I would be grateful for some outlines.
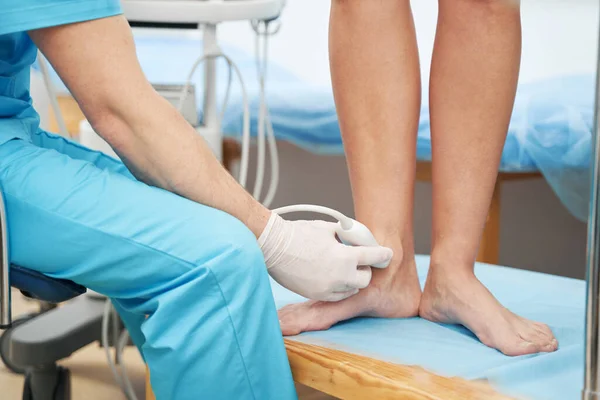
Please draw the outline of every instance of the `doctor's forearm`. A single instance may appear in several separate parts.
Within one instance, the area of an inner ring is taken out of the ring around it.
[[[131,114],[113,113],[98,120],[94,125],[95,129],[109,141],[128,167],[137,178],[151,185],[163,188],[192,200],[224,211],[236,217],[249,227],[256,236],[260,235],[269,217],[269,212],[238,184],[235,180],[222,166],[214,156],[206,143],[173,107],[153,91],[142,97]],[[134,110],[152,110],[152,113],[142,112],[138,113]]]
[[[267,223],[269,212],[239,185],[220,164],[197,133],[171,105],[154,91],[144,75],[136,57],[135,46],[129,25],[121,15],[97,20],[31,31],[29,35],[48,59],[73,94],[85,115],[97,132],[110,143],[138,179],[173,192],[196,202],[222,210],[241,220],[258,237]]]

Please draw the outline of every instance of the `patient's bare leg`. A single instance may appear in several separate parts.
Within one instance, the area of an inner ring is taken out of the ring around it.
[[[357,295],[338,303],[309,302],[287,307],[279,311],[283,333],[287,335],[296,334],[302,331],[326,329],[337,322],[357,316],[408,317],[417,315],[421,292],[415,267],[412,218],[416,139],[420,107],[420,77],[414,25],[408,0],[387,1],[333,0],[332,5],[330,27],[330,58],[335,97],[348,163],[357,218],[373,230],[379,243],[393,248],[395,255],[391,265],[385,270],[374,270],[372,284]]]
[[[439,0],[440,9],[430,83],[430,105],[433,148],[433,244],[430,270],[420,307],[420,316],[436,322],[461,323],[474,332],[483,343],[499,350],[508,355],[516,355],[556,350],[557,343],[548,327],[522,318],[505,309],[477,279],[473,273],[473,267],[492,195],[504,141],[510,119],[518,76],[521,36],[518,0]]]

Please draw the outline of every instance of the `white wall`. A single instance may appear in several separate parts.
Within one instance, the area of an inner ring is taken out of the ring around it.
[[[596,51],[598,12],[598,2],[594,0],[522,0],[523,34],[523,59],[521,71],[521,81],[538,79],[563,73],[586,72],[594,71]],[[328,64],[327,37],[330,0],[288,0],[282,17],[283,25],[279,34],[275,36],[270,45],[272,58],[307,81],[325,84],[330,84]],[[437,0],[411,0],[415,20],[420,50],[420,56],[424,83],[428,78],[437,14]],[[223,40],[247,49],[252,50],[254,41],[248,22],[224,24],[219,29],[219,37]]]
[[[584,274],[586,226],[571,216],[560,203],[544,180],[508,183],[504,186],[502,195],[501,264],[582,278]],[[524,43],[521,81],[529,81],[563,73],[594,72],[597,44],[598,4],[593,0],[523,0],[522,5]],[[272,41],[272,57],[307,81],[330,85],[327,56],[327,30],[329,2],[321,0],[288,0],[281,32]],[[303,202],[324,204],[348,213],[352,213],[352,203],[345,164],[342,157],[315,156],[288,144],[280,144],[283,180],[275,205]],[[415,16],[424,81],[427,82],[428,72],[435,29],[437,2],[433,0],[414,0],[412,4]],[[430,244],[431,202],[431,189],[429,184],[418,184],[416,189],[415,232],[418,253],[428,253]],[[226,25],[219,31],[222,39],[251,50],[253,42],[246,23]]]

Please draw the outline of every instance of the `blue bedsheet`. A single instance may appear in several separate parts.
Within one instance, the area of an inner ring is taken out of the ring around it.
[[[418,318],[406,319],[385,319],[361,318],[339,324],[327,331],[305,333],[294,338],[312,344],[332,347],[394,363],[421,366],[435,373],[446,376],[457,376],[469,379],[487,379],[499,390],[508,395],[535,400],[567,400],[579,398],[583,383],[583,354],[585,291],[585,282],[577,280],[503,267],[479,264],[476,268],[476,275],[506,307],[522,316],[548,324],[559,341],[559,350],[553,353],[515,357],[508,357],[480,343],[469,331],[462,327],[437,324]],[[273,292],[278,308],[290,303],[301,301],[301,297],[292,293],[272,281]],[[420,280],[423,284],[426,276],[429,258],[420,255],[417,259]],[[374,337],[378,340],[364,340]]]
[[[537,82],[520,85],[500,167],[504,172],[524,172],[541,171],[565,206],[579,219],[586,220],[588,210],[589,174],[595,79],[592,75],[559,76]],[[276,64],[270,63],[267,83],[267,96],[275,133],[278,139],[289,141],[313,153],[326,154],[342,154],[343,150],[331,87],[313,85],[303,81]],[[200,53],[203,44],[200,39],[153,35],[139,35],[135,38],[139,60],[150,82],[166,84],[183,83],[192,65]],[[258,92],[257,74],[254,55],[224,44],[223,49],[239,65],[247,85],[251,101],[252,134],[256,135],[257,128]],[[242,124],[242,98],[239,84],[234,81],[230,104],[224,117],[223,126],[228,135],[240,135]],[[422,109],[417,142],[417,155],[419,160],[431,160],[431,143],[429,127],[429,110],[425,103]],[[219,96],[223,97],[227,78],[225,61],[220,60],[219,65]],[[203,75],[201,67],[194,77],[199,108],[202,102]]]

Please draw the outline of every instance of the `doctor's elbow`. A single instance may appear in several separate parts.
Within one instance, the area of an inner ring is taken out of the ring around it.
[[[148,114],[155,113],[160,97],[148,83],[148,88],[133,90],[124,89],[122,93],[99,94],[95,99],[86,103],[80,104],[86,117],[94,130],[98,134],[114,148],[118,150],[133,140],[135,136],[140,134],[140,128],[144,126],[149,118]]]

